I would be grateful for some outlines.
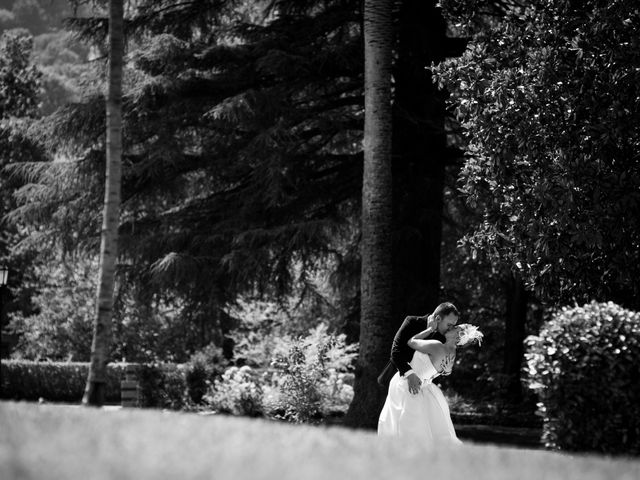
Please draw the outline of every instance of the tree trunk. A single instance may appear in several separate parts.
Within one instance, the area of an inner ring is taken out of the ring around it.
[[[524,348],[525,330],[528,300],[528,295],[522,280],[517,274],[509,279],[506,290],[507,306],[505,329],[504,361],[503,370],[506,379],[504,397],[508,403],[517,404],[522,401],[521,368],[524,355]]]
[[[84,405],[99,406],[104,405],[107,374],[106,369],[110,354],[112,326],[113,295],[118,242],[118,232],[121,195],[122,114],[122,83],[124,44],[123,19],[123,0],[109,0],[109,81],[106,108],[106,169],[105,192],[100,257],[100,263],[96,313],[94,327],[89,374],[82,402]]]
[[[354,383],[354,398],[347,413],[346,424],[355,427],[374,428],[385,396],[375,380],[388,361],[390,345],[387,341],[391,323],[392,303],[392,266],[391,262],[392,230],[391,120],[391,76],[393,29],[392,18],[393,0],[365,0],[364,10],[365,89],[364,171],[363,176],[361,256],[362,254],[360,349]]]
[[[399,17],[397,60],[394,70],[393,159],[394,245],[393,249],[394,301],[393,320],[397,329],[406,315],[419,315],[431,312],[440,301],[440,272],[445,170],[451,162],[453,152],[448,148],[445,130],[445,94],[437,90],[428,67],[448,57],[461,54],[466,43],[464,39],[451,39],[446,36],[446,24],[434,0],[404,0],[400,6]]]

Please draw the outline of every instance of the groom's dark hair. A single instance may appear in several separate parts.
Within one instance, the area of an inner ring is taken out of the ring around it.
[[[455,314],[458,318],[460,315],[458,309],[452,303],[448,302],[443,302],[437,306],[432,315],[435,317],[436,316],[444,317],[450,314]]]

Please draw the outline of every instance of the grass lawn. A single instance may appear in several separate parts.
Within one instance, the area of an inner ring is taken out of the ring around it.
[[[116,411],[24,403],[0,402],[0,479],[7,480],[194,479],[236,480],[249,479],[305,480],[310,479],[385,479],[414,478],[451,480],[578,479],[583,480],[598,479],[637,480],[640,476],[640,459],[615,458],[564,454],[469,443],[457,448],[426,452],[418,445],[409,445],[387,439],[378,439],[374,433],[335,427],[298,426],[265,420],[132,409]]]

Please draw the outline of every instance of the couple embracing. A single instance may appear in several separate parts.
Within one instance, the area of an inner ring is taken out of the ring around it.
[[[391,360],[378,379],[384,387],[391,376],[385,403],[379,417],[378,428],[378,435],[407,438],[429,447],[441,446],[447,444],[459,444],[450,416],[449,406],[439,387],[432,382],[437,376],[450,374],[455,360],[457,347],[471,344],[476,340],[479,344],[483,336],[474,325],[467,324],[457,325],[460,313],[452,303],[447,302],[439,305],[431,315],[421,317],[417,316],[410,316],[406,318],[394,338],[391,353]]]

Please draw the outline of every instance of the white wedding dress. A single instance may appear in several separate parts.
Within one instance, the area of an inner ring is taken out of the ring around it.
[[[433,365],[428,355],[416,351],[410,363],[412,369],[422,380],[421,391],[417,394],[410,394],[408,388],[408,382],[396,372],[389,385],[388,394],[378,422],[378,435],[383,436],[401,437],[431,448],[462,443],[457,437],[451,420],[449,406],[442,392],[438,386],[431,381],[440,374]]]

